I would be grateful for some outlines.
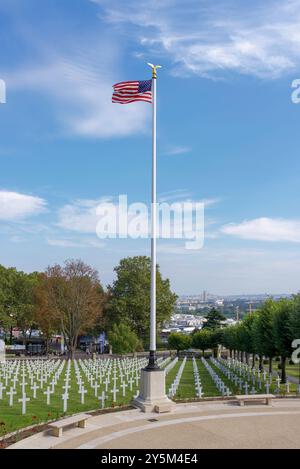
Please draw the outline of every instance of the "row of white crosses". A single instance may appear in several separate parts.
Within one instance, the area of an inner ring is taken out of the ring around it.
[[[251,387],[250,394],[254,394],[258,391],[256,391],[255,382],[255,378],[253,375],[252,384],[245,380],[240,376],[239,377],[233,369],[226,366],[228,364],[225,362],[221,362],[221,360],[217,360],[213,358],[211,358],[212,363],[225,375],[227,379],[237,387],[239,387],[239,391],[244,394],[248,396],[250,387]]]
[[[26,404],[31,400],[28,396],[28,386],[32,392],[32,399],[37,399],[37,389],[43,389],[45,383],[52,377],[51,386],[43,393],[47,395],[47,404],[50,404],[50,394],[54,393],[54,387],[57,383],[58,377],[61,372],[64,365],[59,360],[53,361],[55,360],[25,360],[27,361],[12,360],[1,364],[0,371],[0,399],[4,399],[4,395],[3,391],[6,389],[6,395],[9,399],[8,404],[11,408],[14,404],[14,396],[20,392],[21,392],[21,398],[17,400],[22,404],[22,415],[26,414]]]
[[[105,407],[105,402],[111,394],[113,403],[117,402],[117,397],[120,393],[124,399],[127,391],[132,397],[136,397],[138,393],[141,369],[147,365],[147,358],[135,358],[113,359],[108,358],[104,360],[100,359],[96,360],[89,359],[68,361],[56,359],[46,360],[37,359],[19,360],[9,360],[0,364],[0,401],[8,398],[8,406],[14,406],[16,394],[22,395],[18,401],[22,406],[22,414],[26,414],[27,404],[30,400],[45,398],[46,405],[51,405],[51,396],[55,394],[58,381],[63,379],[63,392],[61,396],[63,412],[67,412],[71,388],[71,376],[72,364],[74,364],[75,378],[77,382],[78,390],[71,389],[80,395],[80,402],[84,405],[86,395],[92,395],[100,400],[101,409]],[[166,367],[172,359],[169,357],[165,359],[160,358],[157,363],[162,367]]]
[[[269,375],[266,370],[260,370],[253,367],[253,368],[246,364],[238,360],[229,358],[228,360],[220,359],[218,360],[229,368],[234,370],[239,376],[243,376],[248,382],[252,382],[254,385],[256,381],[260,390],[262,385],[268,382],[272,385],[272,375]]]
[[[223,396],[230,396],[231,394],[229,387],[228,388],[220,377],[210,365],[207,360],[203,357],[201,357],[201,360],[206,369],[210,375],[215,384],[216,387]]]
[[[254,367],[253,368],[248,365],[247,364],[235,359],[230,359],[226,360],[218,359],[221,361],[231,369],[235,370],[235,371],[239,376],[243,376],[248,382],[252,382],[253,386],[257,386],[260,391],[264,390],[264,391],[269,394],[273,379],[272,374],[267,373],[266,369],[260,370]],[[275,393],[280,394],[280,387],[281,379],[279,375],[277,375],[276,380],[276,386]],[[286,392],[289,393],[290,391],[290,384],[287,378],[286,385]]]
[[[105,399],[108,399],[108,393],[112,393],[112,400],[114,404],[117,400],[117,396],[120,391],[117,387],[117,383],[122,392],[122,397],[126,397],[126,388],[128,387],[131,394],[134,385],[137,389],[139,385],[141,367],[142,369],[147,363],[147,359],[109,359],[107,360],[80,360],[79,362],[86,379],[93,390],[94,394],[101,402],[102,409],[104,406]],[[101,387],[105,387],[100,397],[98,397],[98,389]]]
[[[166,369],[166,368],[170,363],[172,360],[171,356],[169,356],[165,359],[161,359],[161,360],[159,359],[158,361],[160,368]]]
[[[165,375],[167,376],[168,374],[174,367],[178,361],[178,357],[176,356],[170,363],[169,362],[165,368]]]
[[[168,394],[169,397],[174,397],[177,391],[181,378],[186,362],[187,358],[185,356],[181,364],[174,380],[169,389]]]
[[[196,395],[198,398],[202,398],[203,393],[200,376],[199,375],[199,370],[196,361],[195,357],[193,357],[193,369],[195,388]]]

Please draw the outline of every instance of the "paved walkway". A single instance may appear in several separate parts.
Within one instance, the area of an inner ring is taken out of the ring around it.
[[[61,438],[53,437],[47,432],[37,434],[13,445],[8,449],[51,448],[97,449],[130,448],[275,448],[300,448],[300,399],[276,399],[272,406],[250,404],[244,407],[239,407],[232,401],[196,403],[192,404],[178,404],[175,411],[170,414],[145,414],[137,410],[132,410],[96,416],[89,419],[86,429],[74,428],[66,430]]]

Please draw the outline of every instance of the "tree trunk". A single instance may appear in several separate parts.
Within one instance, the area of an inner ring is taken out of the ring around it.
[[[75,355],[76,345],[75,347],[72,343],[72,345],[70,345],[69,352],[69,357],[72,361],[74,359]]]
[[[286,357],[283,357],[282,355],[281,360],[281,383],[284,384],[286,383]]]
[[[262,371],[263,369],[263,357],[261,354],[259,357],[259,370]]]
[[[50,340],[48,336],[46,336],[46,349],[45,351],[46,353],[47,358],[49,354],[49,340]]]
[[[249,354],[250,353],[246,352],[246,363],[249,367]]]
[[[202,351],[203,359],[205,354],[205,349],[203,349]]]
[[[273,370],[273,366],[272,357],[269,357],[269,374],[271,375]]]
[[[253,353],[252,356],[252,369],[254,369],[255,365],[255,353]]]

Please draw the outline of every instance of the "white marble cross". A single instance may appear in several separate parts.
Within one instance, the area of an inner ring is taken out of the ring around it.
[[[50,405],[50,399],[51,391],[49,386],[48,386],[46,391],[44,391],[44,395],[48,396],[47,397],[47,405]]]
[[[40,381],[40,388],[43,389],[44,378],[41,374]]]
[[[26,402],[30,401],[30,398],[27,398],[25,393],[24,395],[23,393],[22,398],[18,399],[18,402],[22,403],[22,415],[25,415],[26,413]]]
[[[103,409],[105,406],[105,402],[106,396],[104,391],[103,390],[101,396],[98,397],[98,398],[101,402],[101,408]]]
[[[288,380],[286,382],[286,392],[289,393],[290,391],[290,384]]]
[[[4,398],[3,397],[3,392],[6,388],[5,385],[4,387],[2,382],[0,382],[0,399]]]
[[[61,387],[65,390],[65,393],[68,393],[68,390],[72,387],[66,382],[64,386]]]
[[[63,412],[66,412],[67,410],[67,402],[69,398],[69,396],[67,392],[66,392],[62,395],[63,405]]]
[[[132,391],[133,383],[134,383],[134,379],[131,377],[128,381],[128,382],[130,386],[130,391]]]
[[[270,390],[270,384],[271,383],[267,382],[265,384],[266,393],[269,394]]]
[[[14,395],[18,393],[13,389],[15,388],[11,387],[10,389],[11,390],[6,393],[9,397],[9,406],[13,406],[13,403]]]
[[[94,389],[94,394],[96,398],[98,395],[98,389],[100,386],[100,385],[96,380],[95,383],[93,387]]]
[[[22,381],[21,385],[22,389],[22,394],[25,394],[26,393],[26,389],[27,383],[23,381]]]
[[[280,384],[281,380],[280,376],[277,376],[276,380],[278,389],[280,389]]]
[[[39,385],[38,387],[36,383],[35,382],[31,388],[33,391],[33,398],[36,399],[36,392],[38,388],[39,390]]]
[[[107,393],[108,389],[108,386],[110,383],[109,379],[107,377],[104,382],[105,386],[105,390]]]
[[[121,385],[122,391],[122,397],[125,397],[126,393],[126,387],[128,387],[128,386],[124,381]]]
[[[119,391],[120,390],[116,389],[115,385],[111,391],[112,395],[113,393],[113,402],[116,402],[116,396]]]
[[[81,404],[84,404],[84,396],[87,392],[87,390],[82,386],[80,390],[77,392],[80,394],[81,398]]]

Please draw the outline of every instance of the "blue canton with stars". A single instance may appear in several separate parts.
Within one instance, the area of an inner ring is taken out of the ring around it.
[[[147,80],[143,81],[139,81],[139,84],[138,93],[143,93],[149,91],[151,91],[152,80]]]

